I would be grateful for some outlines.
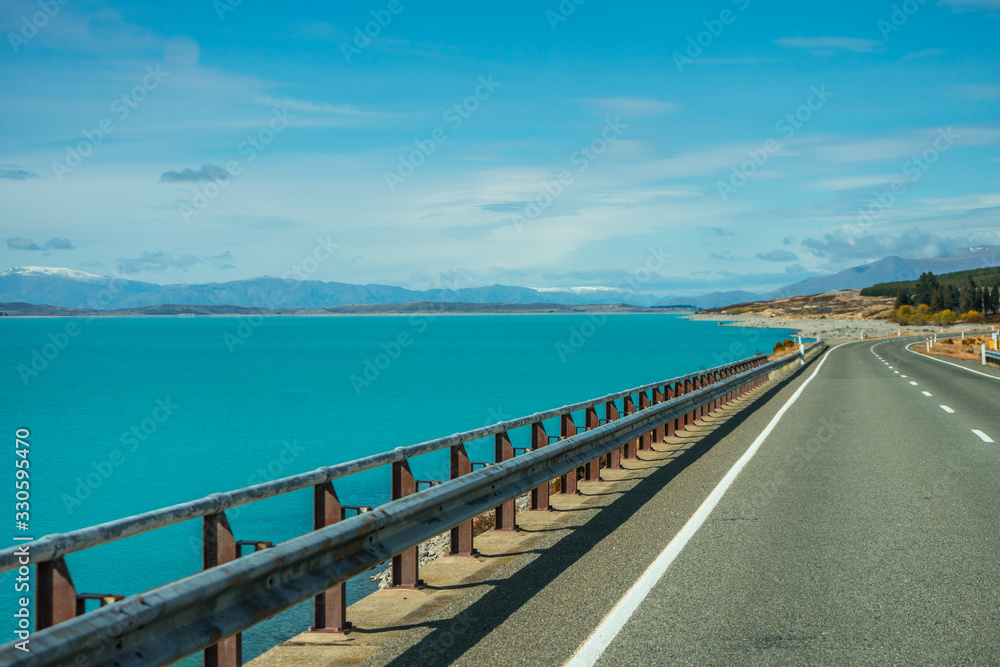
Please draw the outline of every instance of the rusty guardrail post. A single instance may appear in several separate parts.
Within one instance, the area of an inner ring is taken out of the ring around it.
[[[621,455],[621,448],[617,448],[608,453],[607,466],[610,469],[621,469],[621,465],[620,461]],[[613,401],[606,402],[606,422],[610,422],[619,419],[620,415],[617,406]]]
[[[419,579],[419,546],[414,546],[392,557],[392,588],[423,588],[424,582]],[[408,461],[404,460],[392,463],[392,499],[397,500],[417,492],[417,484],[409,465]]]
[[[585,467],[585,481],[602,481],[600,477],[600,467],[601,459],[597,458],[587,463]],[[585,430],[591,430],[600,426],[600,419],[595,408],[591,407],[586,409],[585,416]]]
[[[537,511],[548,511],[551,509],[549,501],[550,495],[550,482],[547,482],[531,490],[531,509]],[[548,445],[548,436],[542,422],[536,422],[531,425],[531,449],[535,450]]]
[[[689,425],[693,424],[694,420],[695,411],[691,409],[691,411],[683,415],[683,425],[685,431]],[[690,378],[685,378],[683,388],[683,394],[691,393],[695,388],[693,380]]]
[[[698,408],[699,412],[699,418],[704,419],[710,412],[711,405],[709,401],[708,403],[704,403]],[[702,373],[699,377],[699,381],[700,383],[699,388],[704,388],[711,384],[711,379],[708,373]]]
[[[721,400],[721,397],[712,400],[710,404],[709,410],[709,414],[713,413],[719,409]],[[710,373],[709,383],[714,384],[718,382],[721,377],[718,371],[714,371]]]
[[[478,555],[474,547],[473,522],[471,519],[451,529],[450,538],[450,548],[449,555],[466,556],[473,556]],[[450,448],[450,478],[455,479],[461,476],[472,472],[473,466],[464,445],[455,445]]]
[[[637,455],[638,439],[634,439],[627,442],[624,449],[624,459],[636,459]],[[624,417],[636,413],[636,405],[631,395],[629,395],[624,397],[623,401]]]
[[[309,628],[310,632],[347,633],[352,628],[351,623],[346,620],[346,583],[341,583],[314,597],[314,625]],[[313,499],[314,531],[339,522],[345,518],[345,511],[340,502],[332,483],[328,482],[313,487]]]
[[[35,627],[36,631],[52,626],[75,617],[77,610],[76,605],[77,593],[63,557],[54,560],[40,563],[36,566],[36,578],[37,576],[35,603],[36,623]]]
[[[676,420],[669,420],[664,427],[664,438],[672,437],[675,433],[676,427]],[[666,400],[670,400],[676,397],[675,389],[673,384],[669,384],[664,387],[665,397]]]
[[[653,433],[652,431],[641,434],[638,440],[638,451],[647,451],[651,450],[651,445]],[[639,411],[649,408],[651,404],[649,396],[646,391],[639,392],[639,403],[638,407]]]
[[[561,477],[560,494],[578,494],[577,481],[577,471],[574,470],[569,472]],[[561,416],[560,423],[561,438],[563,439],[578,434],[578,429],[573,419],[572,414],[566,414]]]
[[[666,424],[657,425],[653,435],[653,443],[662,443],[666,436]],[[661,403],[665,400],[665,393],[664,388],[660,387],[652,389],[652,403],[653,405]]]
[[[502,531],[516,531],[518,528],[515,522],[515,500],[511,499],[497,507],[495,511],[495,530]],[[508,432],[504,431],[495,435],[495,461],[498,463],[512,459],[515,454],[509,438]]]
[[[237,558],[236,542],[225,512],[203,516],[203,571],[217,566],[231,562]],[[203,659],[205,667],[239,667],[242,663],[242,648],[241,633],[223,639],[204,650]]]

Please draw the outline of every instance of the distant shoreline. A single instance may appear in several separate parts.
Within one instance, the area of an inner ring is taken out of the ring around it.
[[[661,314],[684,315],[695,314],[696,308],[666,307],[651,308],[624,304],[604,305],[596,304],[575,306],[543,303],[525,304],[412,302],[414,303],[333,306],[325,308],[282,308],[274,309],[238,306],[161,305],[111,310],[83,309],[21,303],[0,303],[0,318],[38,319],[43,318],[177,318],[198,317],[244,317],[249,316],[272,317],[416,316],[504,315],[583,314]]]
[[[783,329],[795,330],[796,334],[808,338],[821,338],[825,340],[850,340],[897,335],[906,335],[941,331],[941,327],[927,326],[902,326],[885,320],[848,319],[844,318],[822,318],[771,317],[754,314],[741,314],[737,315],[713,313],[690,313],[684,319],[707,322],[714,321],[724,326]],[[953,331],[975,328],[975,325],[960,325],[949,329]]]

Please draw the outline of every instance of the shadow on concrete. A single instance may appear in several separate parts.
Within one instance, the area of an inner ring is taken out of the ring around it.
[[[752,400],[726,422],[706,434],[703,440],[691,446],[667,466],[652,469],[650,475],[639,479],[634,487],[600,510],[580,527],[543,550],[537,558],[497,585],[478,600],[452,618],[428,621],[417,626],[431,629],[427,635],[388,663],[392,667],[434,666],[452,663],[479,642],[581,557],[616,530],[673,479],[720,441],[741,426],[750,416],[820,357],[815,358]],[[389,629],[402,629],[412,627],[408,625]]]

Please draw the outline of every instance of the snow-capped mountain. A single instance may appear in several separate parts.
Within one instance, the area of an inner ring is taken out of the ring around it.
[[[570,305],[631,303],[637,305],[650,304],[656,300],[654,296],[624,291],[584,288],[579,293],[572,290],[539,290],[523,287],[498,285],[457,289],[412,290],[390,285],[360,285],[332,282],[291,280],[268,277],[204,284],[179,283],[164,285],[95,275],[70,269],[41,267],[16,267],[0,271],[0,302],[16,302],[76,308],[110,309],[172,304],[217,306],[224,305],[275,308],[319,308],[342,305],[405,303],[423,301],[453,303],[550,303]]]
[[[19,275],[26,276],[30,275],[63,278],[84,282],[103,282],[109,279],[102,276],[72,269],[56,267],[26,266],[21,266],[0,270],[0,277]]]

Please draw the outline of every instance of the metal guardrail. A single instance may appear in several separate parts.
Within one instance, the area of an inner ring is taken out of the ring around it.
[[[1000,352],[985,350],[984,357],[985,363],[990,363],[1000,365]]]
[[[0,648],[0,661],[29,665],[165,665],[203,649],[206,665],[240,665],[239,632],[315,596],[318,630],[345,630],[343,582],[392,557],[394,585],[418,587],[416,545],[451,529],[453,554],[472,552],[471,519],[495,508],[498,529],[513,529],[513,498],[531,491],[533,509],[548,509],[549,481],[561,476],[563,492],[574,492],[580,467],[586,479],[598,479],[601,460],[616,468],[623,447],[626,458],[696,419],[761,382],[770,374],[824,347],[816,342],[806,350],[772,362],[762,356],[552,410],[259,485],[60,535],[52,535],[0,552],[0,572],[18,567],[26,549],[38,571],[37,630],[30,638],[30,654],[17,650],[12,642]],[[78,616],[67,611],[70,593],[76,598],[63,555],[200,516],[204,521],[204,571]],[[317,530],[241,558],[223,512],[229,508],[312,486]],[[388,464],[393,466],[393,500],[376,508],[357,508],[357,516],[347,517],[330,480]],[[452,479],[418,492],[406,458],[446,448],[452,450]],[[492,435],[497,439],[497,463],[473,472],[462,444]],[[506,431],[531,425],[533,448],[515,457]],[[542,421],[559,416],[563,439],[550,444]],[[584,410],[587,431],[578,432],[571,413]],[[608,419],[602,424],[594,408],[604,403]],[[618,412],[617,399],[624,399],[624,415]],[[631,397],[639,395],[638,409]]]

